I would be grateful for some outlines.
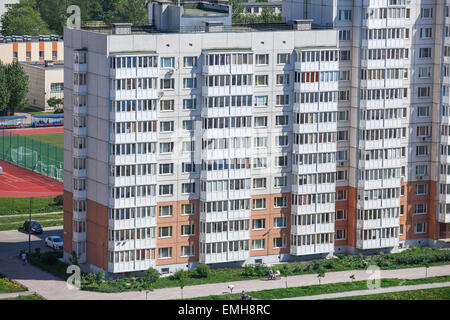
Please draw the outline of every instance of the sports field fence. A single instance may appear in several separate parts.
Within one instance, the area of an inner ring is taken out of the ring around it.
[[[32,137],[24,135],[15,135],[10,132],[5,133],[4,130],[0,135],[0,159],[12,164],[40,173],[61,182],[63,181],[63,159],[64,153],[62,148],[34,139]]]

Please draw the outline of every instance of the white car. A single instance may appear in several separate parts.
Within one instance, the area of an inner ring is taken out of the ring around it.
[[[0,165],[0,175],[3,175],[3,169]]]
[[[59,236],[50,236],[45,238],[45,242],[46,246],[56,249],[62,249],[63,247],[63,239]]]

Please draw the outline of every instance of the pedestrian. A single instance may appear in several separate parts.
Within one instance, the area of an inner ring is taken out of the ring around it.
[[[21,256],[23,263],[23,265],[26,265],[27,264],[26,255],[25,251],[23,251]]]
[[[269,280],[273,280],[273,271],[271,267],[268,272],[269,276]]]
[[[230,289],[230,293],[232,293],[234,288],[234,285],[231,284],[227,287]]]

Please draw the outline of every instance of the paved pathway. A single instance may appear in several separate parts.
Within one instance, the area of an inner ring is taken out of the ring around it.
[[[65,300],[115,300],[119,299],[124,300],[146,300],[146,292],[103,293],[78,290],[69,290],[65,282],[41,270],[30,265],[23,266],[17,258],[9,258],[7,259],[0,259],[0,273],[16,281],[25,287],[30,291],[37,293],[46,299]],[[231,283],[235,286],[233,292],[238,294],[241,290],[252,291],[280,288],[285,288],[286,284],[285,277],[280,280],[270,281],[264,279],[256,280],[236,281]],[[228,283],[223,283],[188,286],[184,288],[184,298],[190,298],[229,293]],[[370,275],[364,270],[356,270],[354,271],[330,272],[320,281],[323,283],[350,282],[349,276],[355,274],[355,280],[367,280]],[[392,278],[413,279],[425,277],[425,268],[416,268],[393,270],[380,270],[380,278]],[[162,288],[148,293],[148,299],[157,300],[177,299],[181,298],[181,292],[180,288]],[[318,284],[317,275],[311,274],[288,277],[288,284],[290,287],[295,286],[304,286]],[[437,276],[450,275],[450,265],[430,267],[428,270],[428,277]]]
[[[443,282],[441,283],[435,283],[415,285],[400,286],[394,287],[382,288],[370,290],[358,290],[346,292],[342,292],[329,294],[325,294],[312,296],[296,297],[292,298],[280,299],[281,300],[313,300],[332,299],[344,297],[351,297],[369,295],[384,293],[399,292],[415,290],[431,289],[434,288],[450,287],[450,282]]]
[[[28,217],[29,213],[26,213],[22,214],[10,214],[0,215],[0,219],[4,218],[13,217],[24,217],[26,220]],[[32,213],[33,218],[35,216],[49,215],[54,214],[63,214],[63,211],[58,211],[60,212],[56,212],[38,213]]]

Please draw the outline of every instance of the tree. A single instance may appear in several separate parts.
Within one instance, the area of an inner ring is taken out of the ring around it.
[[[98,285],[100,286],[105,277],[105,273],[103,269],[100,268],[99,272],[97,273],[96,278]]]
[[[10,97],[10,94],[8,90],[7,77],[7,68],[0,60],[0,112],[7,110],[8,105]]]
[[[24,71],[21,65],[17,61],[8,65],[7,70],[7,75],[8,89],[10,93],[9,106],[9,113],[13,115],[15,110],[21,110],[25,109],[28,105],[28,101],[27,97],[28,93],[28,77]]]
[[[48,25],[52,32],[60,35],[63,34],[63,30],[66,25],[68,16],[67,11],[68,6],[72,4],[67,0],[37,0],[37,5],[39,12],[43,19]]]
[[[319,280],[319,285],[321,285],[321,278],[324,278],[325,276],[325,269],[322,267],[320,267],[317,271],[317,276]]]
[[[145,25],[148,23],[147,16],[147,9],[145,4],[145,0],[119,0],[116,9],[115,8],[116,13],[114,17],[115,22],[128,22],[134,25]]]
[[[59,109],[64,102],[65,101],[61,98],[52,97],[47,100],[47,104],[51,107],[55,109]]]
[[[151,285],[155,283],[159,278],[160,277],[159,272],[155,269],[151,267],[146,271],[145,278],[146,282],[148,283],[148,287],[152,288],[151,287]]]
[[[427,259],[424,263],[424,265],[426,273],[426,277],[428,277],[428,268],[430,267],[430,263]]]
[[[4,36],[21,35],[27,35],[36,36],[44,34],[49,34],[49,30],[48,26],[37,11],[30,6],[25,6],[18,4],[20,5],[13,5],[8,11],[1,19],[2,25],[2,33]]]
[[[178,276],[178,280],[181,291],[181,299],[183,299],[183,291],[186,283],[186,279],[187,277],[186,272],[180,272]]]
[[[239,19],[243,13],[244,7],[242,4],[242,0],[229,0],[228,4],[232,6],[232,20],[239,20]]]

